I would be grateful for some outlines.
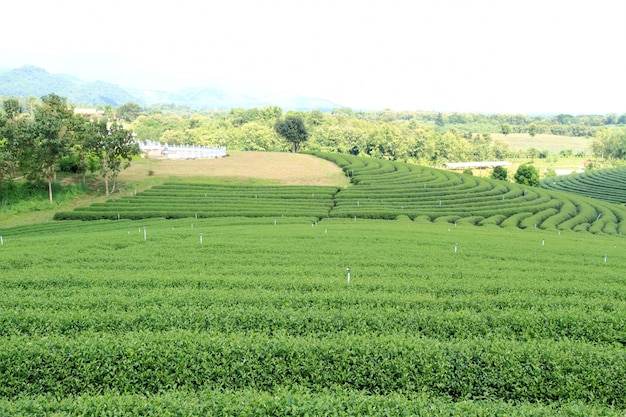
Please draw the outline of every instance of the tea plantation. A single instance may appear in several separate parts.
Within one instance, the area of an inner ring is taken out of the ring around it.
[[[541,186],[546,189],[553,190],[560,190],[597,199],[620,204],[626,204],[626,167],[618,167],[586,172],[548,178],[542,180]]]
[[[344,190],[325,187],[260,187],[173,183],[73,212],[59,213],[57,218],[112,219],[87,221],[65,220],[0,230],[0,415],[317,415],[623,416],[626,411],[626,315],[625,240],[620,234],[626,214],[621,206],[563,193],[529,189],[421,167],[326,154],[344,168],[354,184]]]

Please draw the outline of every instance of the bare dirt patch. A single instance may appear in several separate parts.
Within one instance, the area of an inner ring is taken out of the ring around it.
[[[182,160],[143,160],[133,161],[131,167],[121,172],[119,177],[121,181],[140,181],[145,180],[150,176],[161,178],[177,178],[184,179],[210,177],[244,181],[254,179],[276,184],[289,185],[317,185],[346,186],[350,183],[340,168],[328,161],[309,155],[301,154],[270,152],[249,152],[231,151],[227,157],[214,159]]]

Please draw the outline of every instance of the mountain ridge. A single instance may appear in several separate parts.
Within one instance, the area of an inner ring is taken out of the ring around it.
[[[103,80],[86,81],[72,75],[64,74],[53,74],[42,68],[30,65],[12,69],[0,68],[0,96],[23,97],[34,96],[38,98],[53,93],[66,98],[71,103],[77,106],[86,105],[98,106],[105,105],[117,106],[132,102],[142,105],[167,104],[175,104],[198,110],[205,109],[251,108],[275,105],[291,110],[329,110],[341,106],[326,99],[296,96],[286,96],[278,97],[272,93],[246,92],[237,92],[210,86],[188,87],[172,91],[153,89],[126,88]]]

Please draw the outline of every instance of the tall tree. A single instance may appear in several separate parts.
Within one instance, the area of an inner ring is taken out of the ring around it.
[[[140,151],[139,145],[135,140],[132,132],[124,129],[123,126],[114,121],[109,123],[107,119],[103,119],[93,123],[93,133],[88,145],[94,154],[99,158],[101,172],[105,180],[105,192],[107,196],[111,193],[115,191],[115,181],[120,171],[128,167],[133,156],[138,155]],[[110,190],[110,182],[114,183]]]
[[[14,99],[8,99],[3,102],[4,114],[0,113],[0,186],[4,179],[14,176],[19,162],[18,158],[20,146],[20,133],[23,128],[24,120],[20,115],[21,110],[18,102]]]
[[[21,105],[20,104],[18,100],[14,98],[8,98],[3,101],[3,107],[5,112],[8,119],[12,119],[19,115],[22,111]]]
[[[42,97],[42,104],[34,109],[34,118],[28,129],[28,140],[32,148],[32,155],[30,176],[35,178],[44,178],[48,184],[49,198],[51,204],[53,202],[52,183],[56,176],[56,168],[59,160],[67,154],[71,140],[73,120],[73,111],[69,108],[65,99],[54,94]]]
[[[300,150],[300,144],[308,140],[309,134],[302,117],[295,115],[287,115],[284,119],[277,121],[274,127],[277,134],[293,144],[293,152],[296,153]]]
[[[130,102],[123,105],[118,108],[116,113],[117,117],[124,120],[128,122],[132,122],[141,114],[142,110],[138,103]]]

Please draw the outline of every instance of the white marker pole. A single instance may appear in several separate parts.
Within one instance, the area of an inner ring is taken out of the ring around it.
[[[454,253],[457,253],[458,248],[458,244],[455,243],[454,248]]]
[[[203,243],[203,236],[201,232],[200,234],[200,243],[201,247]]]
[[[350,278],[351,270],[348,266],[346,269],[347,273],[347,283],[350,284]]]
[[[144,241],[148,240],[147,239],[146,228],[145,226],[143,227]]]
[[[1,234],[0,237],[0,245],[3,245],[3,238]]]
[[[606,265],[607,261],[607,254],[605,254],[604,257],[604,262]]]
[[[542,239],[542,246],[545,245],[545,239]]]

